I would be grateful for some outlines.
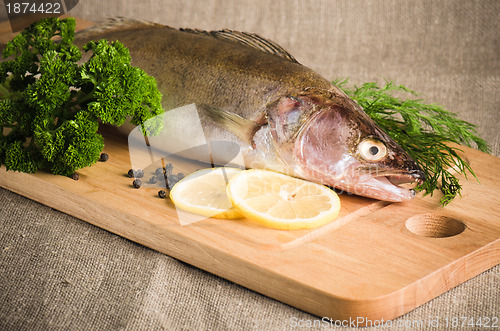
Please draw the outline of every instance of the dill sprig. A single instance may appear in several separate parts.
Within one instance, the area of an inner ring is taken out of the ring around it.
[[[471,167],[459,154],[460,149],[450,145],[451,142],[479,149],[484,152],[490,152],[487,142],[478,136],[476,126],[457,117],[457,115],[437,105],[424,103],[421,99],[415,99],[417,93],[402,85],[396,85],[392,82],[387,82],[381,88],[377,82],[364,83],[360,86],[348,87],[348,79],[339,79],[333,82],[361,106],[368,115],[404,149],[419,164],[426,176],[426,181],[417,187],[417,191],[425,191],[425,195],[432,194],[436,189],[440,189],[444,196],[439,200],[443,206],[453,200],[457,195],[461,195],[461,186],[457,177],[449,170],[453,169],[467,177],[468,173],[477,179]],[[402,98],[393,94],[403,95]]]

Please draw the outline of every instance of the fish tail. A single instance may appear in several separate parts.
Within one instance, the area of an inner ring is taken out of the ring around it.
[[[99,35],[117,31],[130,30],[134,29],[157,28],[164,28],[168,26],[160,24],[143,20],[132,19],[123,17],[115,17],[113,18],[109,18],[103,23],[91,27],[81,31],[76,34],[76,37],[82,39],[88,39]]]

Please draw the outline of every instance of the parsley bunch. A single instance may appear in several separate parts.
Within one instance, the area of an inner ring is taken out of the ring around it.
[[[396,85],[390,81],[381,87],[375,82],[365,83],[358,87],[347,87],[347,79],[339,79],[333,82],[361,106],[368,115],[404,149],[419,165],[425,173],[426,181],[417,187],[417,191],[425,191],[425,194],[431,194],[438,188],[444,194],[440,201],[444,206],[460,194],[461,186],[458,179],[449,169],[453,167],[466,177],[468,173],[475,175],[469,164],[459,155],[460,149],[449,144],[451,142],[477,148],[484,152],[489,152],[489,148],[486,142],[477,135],[476,127],[472,124],[458,118],[455,114],[436,105],[426,104],[421,99],[413,99],[418,94],[402,85]],[[403,98],[394,96],[394,92],[402,94]]]
[[[140,69],[130,65],[131,58],[127,49],[119,42],[110,43],[105,40],[88,42],[83,49],[92,53],[88,62],[79,65],[82,54],[74,43],[75,20],[71,18],[64,19],[48,18],[33,24],[8,43],[3,53],[4,58],[12,58],[0,63],[0,162],[9,170],[32,172],[43,169],[68,177],[78,169],[89,166],[97,161],[104,146],[103,138],[98,132],[99,124],[104,123],[119,126],[130,116],[132,124],[139,125],[151,118],[158,118],[148,122],[149,127],[144,129],[149,134],[156,134],[162,127],[158,115],[162,113],[161,95],[156,86],[156,80]]]

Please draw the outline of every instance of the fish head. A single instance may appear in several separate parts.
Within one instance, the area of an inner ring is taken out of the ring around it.
[[[413,199],[415,192],[412,187],[424,180],[424,174],[415,161],[352,100],[340,91],[308,91],[294,96],[284,97],[280,99],[274,112],[268,115],[274,143],[282,162],[291,168],[291,172],[302,178],[337,188],[350,193],[382,200],[398,202]]]

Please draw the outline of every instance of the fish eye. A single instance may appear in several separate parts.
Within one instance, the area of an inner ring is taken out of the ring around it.
[[[385,157],[387,153],[387,149],[385,145],[380,141],[371,138],[367,138],[362,141],[358,146],[358,151],[362,158],[368,161],[378,161]]]

